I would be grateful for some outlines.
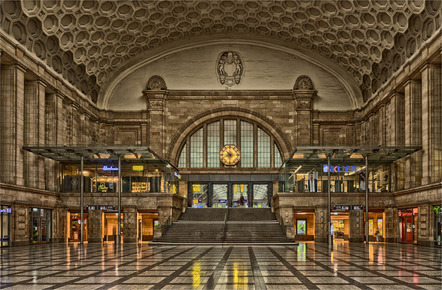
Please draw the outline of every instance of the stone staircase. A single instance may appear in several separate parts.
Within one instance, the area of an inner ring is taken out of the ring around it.
[[[280,243],[295,243],[287,238],[275,217],[270,208],[229,208],[229,210],[218,208],[188,208],[186,212],[180,216],[179,220],[171,225],[166,232],[161,238],[154,240],[153,244],[164,244],[215,243],[246,243],[244,244],[257,243],[271,244]],[[225,216],[228,211],[227,224],[224,223]],[[223,237],[223,229],[225,225],[225,234]]]

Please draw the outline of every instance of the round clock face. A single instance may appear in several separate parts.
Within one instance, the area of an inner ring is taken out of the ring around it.
[[[220,154],[220,158],[221,162],[225,165],[232,166],[236,165],[240,160],[240,152],[238,148],[234,145],[226,145],[221,149]]]

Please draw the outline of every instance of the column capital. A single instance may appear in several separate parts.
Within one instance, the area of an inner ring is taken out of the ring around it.
[[[164,103],[166,98],[168,94],[168,90],[144,90],[143,93],[147,101],[147,110],[150,111],[163,111],[164,109]]]

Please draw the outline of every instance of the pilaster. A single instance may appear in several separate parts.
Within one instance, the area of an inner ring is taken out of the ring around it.
[[[305,146],[312,145],[313,143],[312,112],[313,108],[313,101],[317,93],[318,92],[314,90],[312,80],[307,76],[300,76],[296,81],[292,93],[295,100],[295,120],[294,120],[296,136],[296,146]]]
[[[433,219],[434,215],[433,212],[433,208],[431,204],[422,204],[424,205],[419,205],[418,210],[418,237],[417,241],[418,245],[427,246],[432,246],[433,242]]]
[[[147,101],[148,122],[147,143],[150,148],[154,151],[164,156],[165,152],[165,148],[164,139],[165,135],[164,112],[165,102],[168,91],[166,90],[147,90],[142,92],[143,93]]]
[[[405,86],[405,146],[422,146],[422,88],[420,80],[409,80]],[[417,152],[405,158],[405,188],[409,188],[418,186],[421,184],[422,172],[422,152]]]
[[[126,243],[131,242],[129,243],[136,242],[137,240],[137,209],[134,207],[125,207],[124,209],[123,222],[124,225],[123,230],[123,234],[124,242]]]
[[[102,214],[101,210],[88,210],[88,243],[101,243],[102,241]]]
[[[0,145],[0,180],[7,183],[20,185],[24,185],[23,170],[23,152],[22,147],[24,143],[24,77],[25,69],[19,65],[13,64],[11,65],[1,65],[0,88],[0,124],[1,128]]]
[[[422,183],[423,185],[442,180],[442,107],[441,74],[441,69],[439,65],[429,64],[422,69],[422,136],[424,136],[422,139],[423,154],[422,159],[422,174],[423,178]]]
[[[315,242],[327,242],[327,208],[316,208],[315,211]]]
[[[364,241],[364,232],[365,234],[364,225],[364,211],[362,210],[350,210],[349,218],[350,228],[350,233],[349,242],[363,243]]]

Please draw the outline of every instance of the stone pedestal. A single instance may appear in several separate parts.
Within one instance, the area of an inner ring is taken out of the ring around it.
[[[327,242],[327,208],[316,208],[315,213],[315,242]]]
[[[349,219],[350,229],[350,233],[349,242],[362,243],[364,242],[364,236],[365,232],[364,227],[364,211],[362,210],[350,210]]]
[[[279,211],[280,215],[280,222],[282,221],[283,228],[286,235],[288,239],[294,239],[295,236],[294,231],[295,233],[294,224],[293,207],[291,206],[281,206]]]
[[[123,239],[124,243],[132,243],[137,241],[137,209],[134,207],[126,207],[124,208],[123,221]]]
[[[88,243],[101,243],[102,241],[102,214],[101,210],[89,210],[88,213]]]

